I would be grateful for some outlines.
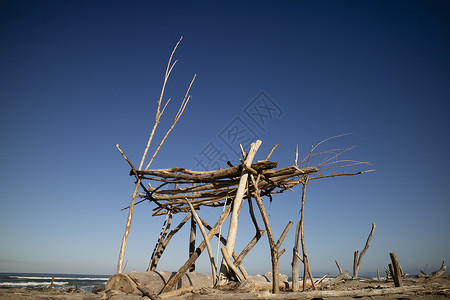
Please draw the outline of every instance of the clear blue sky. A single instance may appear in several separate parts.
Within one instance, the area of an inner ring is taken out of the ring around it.
[[[134,163],[138,164],[153,123],[155,106],[169,54],[180,36],[184,38],[176,54],[178,61],[167,87],[166,98],[173,98],[158,132],[157,141],[168,126],[194,73],[197,79],[191,91],[192,98],[180,122],[169,137],[153,167],[162,168],[178,166],[202,170],[195,160],[211,142],[233,161],[237,158],[221,138],[223,131],[240,121],[263,143],[255,159],[263,159],[276,142],[281,143],[271,158],[283,167],[293,163],[296,144],[304,157],[312,144],[334,135],[349,132],[354,133],[323,145],[322,149],[357,146],[342,158],[370,161],[377,172],[354,177],[327,179],[311,183],[307,196],[305,235],[313,273],[336,272],[335,259],[346,269],[351,270],[353,251],[362,250],[373,221],[377,226],[371,245],[363,260],[360,273],[380,271],[389,263],[389,252],[396,252],[406,272],[415,272],[429,264],[427,271],[438,268],[443,260],[450,263],[449,113],[450,85],[450,5],[448,1],[287,1],[206,2],[94,1],[0,1],[0,122],[1,142],[0,272],[49,272],[111,274],[115,272],[127,212],[119,210],[129,204],[134,179],[128,176],[129,167],[115,148],[117,142]],[[150,216],[154,206],[144,203],[137,206],[127,249],[127,270],[146,270],[163,218]],[[300,191],[278,195],[268,207],[277,238],[289,220],[298,221]],[[188,232],[186,227],[169,246],[160,263],[161,269],[176,270],[187,258]],[[279,110],[261,128],[244,111],[263,90]],[[249,273],[261,273],[271,270],[267,240],[263,239],[244,262]],[[244,205],[236,247],[239,252],[254,234]],[[280,262],[281,271],[289,274],[294,226],[282,246],[287,249]],[[213,223],[220,211],[200,210],[200,216]],[[201,256],[198,271],[209,272],[208,258]]]

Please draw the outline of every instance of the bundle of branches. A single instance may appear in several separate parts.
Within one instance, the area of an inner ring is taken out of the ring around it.
[[[272,193],[279,193],[291,188],[303,182],[305,175],[318,171],[317,167],[308,167],[301,169],[294,165],[279,169],[273,169],[278,166],[278,162],[268,161],[260,161],[253,164],[249,167],[244,164],[240,165],[232,166],[226,169],[220,169],[212,171],[194,171],[183,168],[178,168],[147,170],[137,171],[133,169],[129,175],[137,175],[143,180],[155,181],[161,184],[154,188],[150,182],[147,187],[141,185],[146,193],[140,193],[138,197],[157,203],[153,215],[161,215],[169,213],[188,212],[191,210],[184,200],[188,199],[194,208],[198,209],[201,205],[210,206],[223,206],[224,202],[234,199],[239,183],[239,178],[244,167],[250,173],[256,175],[261,175],[261,181],[259,187],[262,195],[266,195],[270,197]],[[255,191],[255,187],[250,183],[246,193]],[[175,186],[171,189],[163,189],[171,185]]]

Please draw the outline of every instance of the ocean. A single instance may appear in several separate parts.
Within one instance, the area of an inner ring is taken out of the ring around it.
[[[107,280],[111,275],[91,275],[69,274],[59,274],[37,273],[0,273],[0,288],[19,288],[19,287],[36,289],[43,288],[47,288],[50,286],[53,276],[54,278],[53,285],[53,289],[64,290],[71,288],[76,289],[81,289],[87,292],[97,288],[104,288]]]

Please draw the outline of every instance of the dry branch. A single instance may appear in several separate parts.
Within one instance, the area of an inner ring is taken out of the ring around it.
[[[358,256],[357,258],[358,252],[359,251],[355,251],[355,257],[353,270],[353,278],[357,278],[358,276],[359,269],[364,255],[367,251],[370,245],[370,242],[373,235],[374,231],[376,227],[375,223],[372,223],[372,227],[370,233],[368,237],[364,248],[360,254],[358,259]]]
[[[210,259],[211,266],[212,272],[213,285],[215,285],[217,280],[216,275],[216,271],[215,262],[211,247],[209,242],[208,235],[207,235],[202,223],[191,203],[186,199],[186,201],[190,208],[192,214],[195,219],[196,223],[197,223],[202,234],[204,238],[204,241],[206,244],[207,249]]]
[[[181,278],[186,272],[191,265],[195,262],[206,246],[205,239],[197,248],[193,254],[171,279],[169,281],[166,285],[162,291],[162,293],[170,291],[173,287]],[[217,232],[219,228],[223,223],[229,215],[231,210],[231,206],[228,206],[225,210],[221,215],[218,220],[214,226],[207,235],[207,239],[210,240]]]

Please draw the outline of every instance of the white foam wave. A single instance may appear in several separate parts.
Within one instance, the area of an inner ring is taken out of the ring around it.
[[[51,282],[0,282],[0,286],[47,286],[51,284]],[[67,282],[53,282],[53,285],[66,285],[69,283]]]
[[[54,277],[54,280],[70,280],[91,281],[106,281],[109,279],[107,278],[101,278],[83,277]],[[37,280],[50,280],[53,278],[51,277],[47,277],[29,276],[8,276],[11,278],[18,279]]]

